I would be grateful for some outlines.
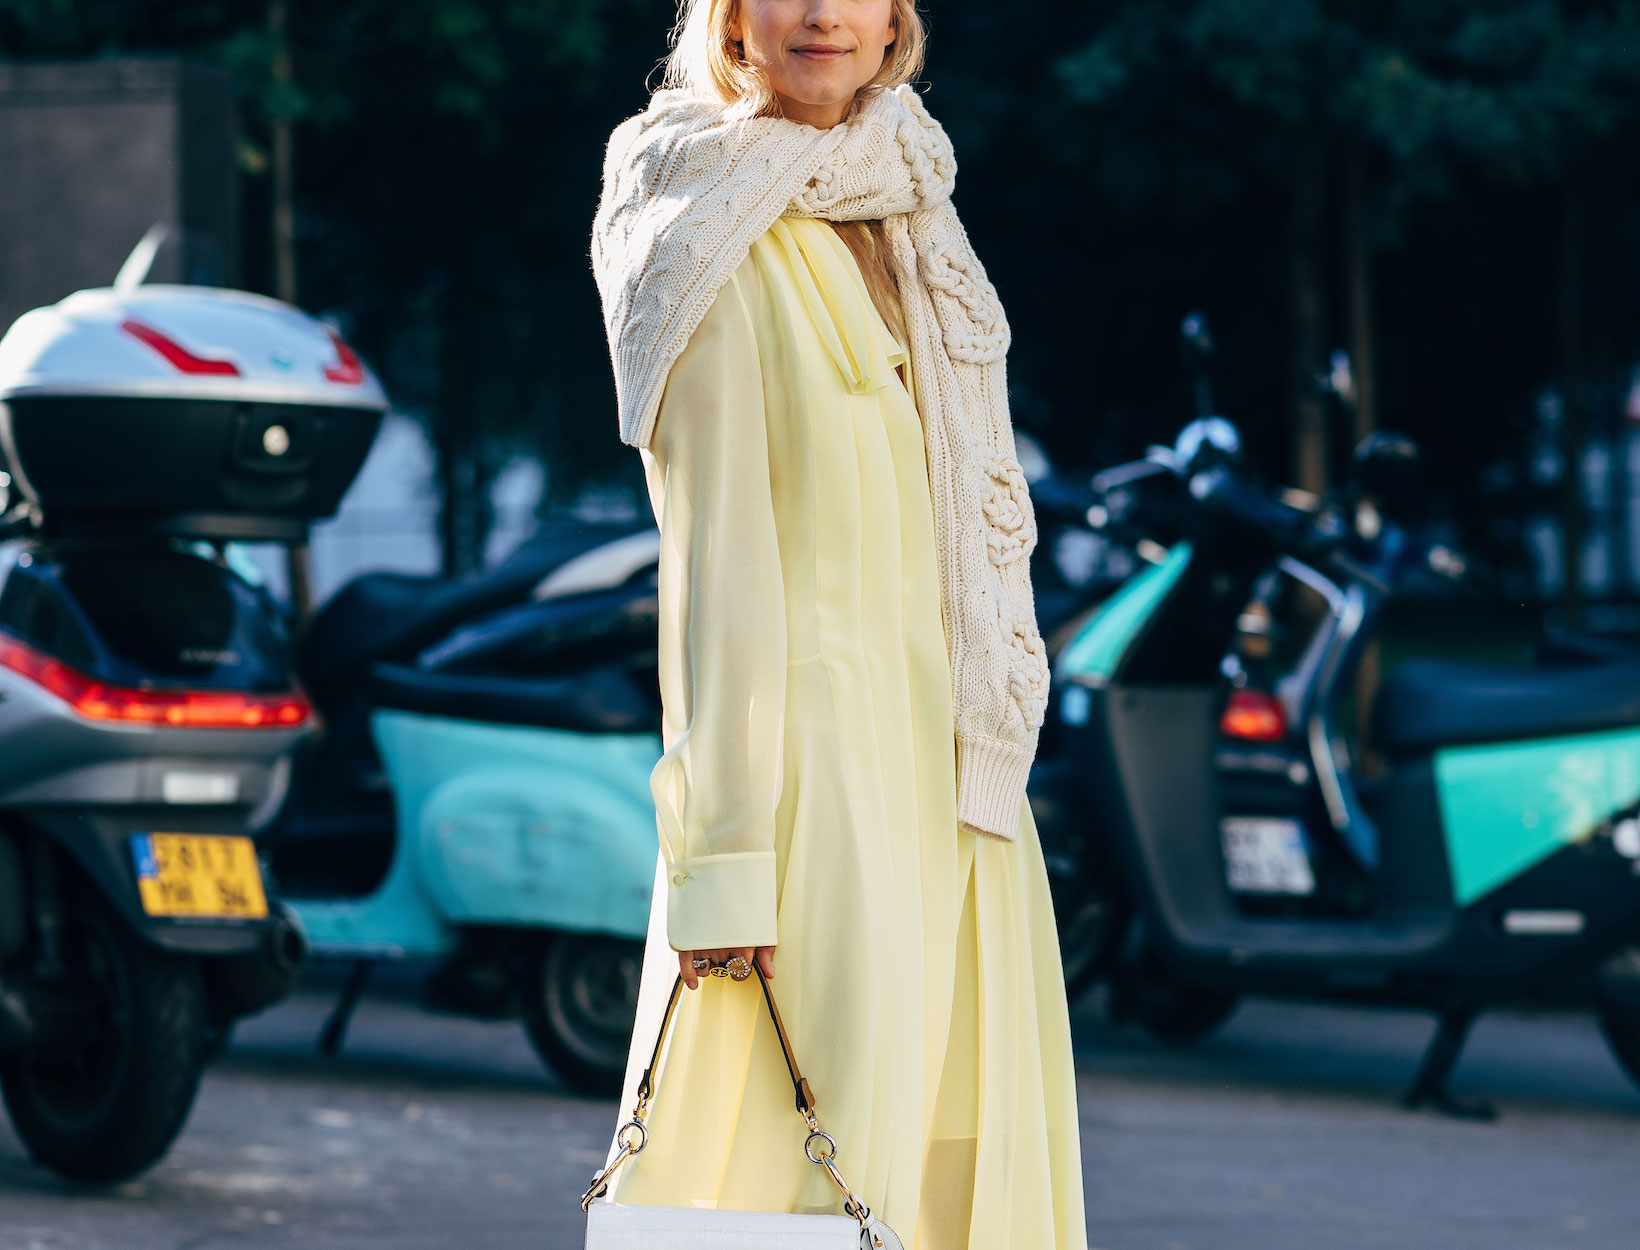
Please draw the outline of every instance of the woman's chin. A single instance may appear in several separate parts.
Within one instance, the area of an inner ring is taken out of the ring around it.
[[[812,87],[805,89],[781,90],[777,87],[777,93],[786,104],[788,113],[812,115],[818,114],[843,113],[852,100],[857,89],[851,85],[846,87],[824,89]]]
[[[777,92],[784,97],[805,105],[822,108],[851,100],[858,87],[851,74],[845,72],[841,66],[816,65],[803,67],[807,72],[799,72],[788,75],[783,82],[775,84]]]

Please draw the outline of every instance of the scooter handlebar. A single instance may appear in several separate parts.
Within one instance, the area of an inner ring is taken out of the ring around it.
[[[1189,495],[1206,511],[1261,535],[1274,549],[1348,580],[1363,583],[1385,594],[1391,589],[1379,570],[1351,548],[1352,531],[1335,511],[1311,512],[1274,499],[1224,468],[1216,468],[1193,475],[1188,482]]]
[[[1192,475],[1187,482],[1188,493],[1204,511],[1263,534],[1283,552],[1300,556],[1315,555],[1322,535],[1315,515],[1273,499],[1260,490],[1243,481],[1225,467],[1216,467]]]

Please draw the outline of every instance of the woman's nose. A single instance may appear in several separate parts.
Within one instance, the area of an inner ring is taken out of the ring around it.
[[[805,19],[805,25],[811,28],[826,30],[834,29],[841,24],[839,0],[811,0]]]

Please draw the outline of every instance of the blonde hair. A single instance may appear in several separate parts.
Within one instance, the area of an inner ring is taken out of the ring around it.
[[[662,88],[687,89],[725,104],[732,114],[744,116],[780,116],[779,100],[767,78],[755,67],[747,63],[738,44],[729,37],[730,26],[738,15],[741,0],[679,0],[679,16],[671,36],[672,51],[665,60]],[[888,49],[879,72],[857,92],[851,113],[875,92],[913,81],[923,69],[927,33],[914,0],[891,0],[896,37]]]
[[[833,228],[853,254],[872,300],[890,332],[902,346],[909,347],[899,289],[890,260],[890,248],[881,220],[831,221]]]
[[[729,37],[730,26],[738,14],[741,0],[679,0],[679,16],[671,36],[672,50],[664,62],[663,89],[683,89],[722,102],[731,116],[781,116],[779,99],[765,75],[745,60],[739,45]],[[903,345],[906,341],[905,322],[885,232],[881,221],[839,221],[831,223],[854,256],[873,302],[889,329]],[[927,34],[915,0],[891,0],[896,38],[888,48],[879,72],[858,90],[849,110],[851,116],[872,94],[914,81],[923,68]]]

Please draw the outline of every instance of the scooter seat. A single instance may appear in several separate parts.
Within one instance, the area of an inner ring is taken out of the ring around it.
[[[533,680],[461,673],[436,672],[399,665],[377,664],[370,671],[370,697],[374,706],[454,719],[558,729],[584,733],[658,733],[660,729],[658,698],[647,698],[627,669],[613,664],[585,670],[570,677]]]
[[[417,657],[416,668],[433,671],[531,677],[564,676],[570,671],[654,651],[657,645],[657,593],[654,585],[638,583],[606,590],[591,591],[506,609],[463,625]]]
[[[1374,741],[1389,754],[1413,754],[1451,745],[1535,739],[1640,725],[1640,665],[1631,664],[1565,669],[1506,668],[1435,661],[1411,661],[1394,670],[1383,682],[1374,713]]]
[[[407,661],[464,621],[526,600],[533,587],[575,557],[654,524],[609,524],[572,521],[547,522],[509,558],[493,568],[472,576],[454,579],[383,572],[366,574],[346,584],[317,612],[299,640],[295,665],[306,689],[324,705],[334,702],[329,696],[333,688],[357,682],[374,661]]]

